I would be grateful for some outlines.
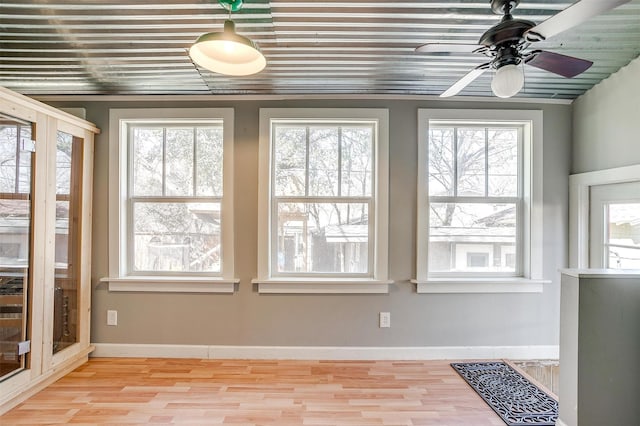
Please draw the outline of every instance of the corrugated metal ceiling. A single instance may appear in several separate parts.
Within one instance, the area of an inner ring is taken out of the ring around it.
[[[438,95],[474,67],[486,61],[483,55],[462,53],[445,55],[415,53],[414,48],[426,42],[450,41],[476,43],[484,31],[499,21],[500,17],[491,12],[489,0],[328,1],[246,0],[244,8],[233,16],[238,32],[256,41],[267,58],[267,68],[256,76],[226,77],[195,67],[187,53],[189,47],[201,33],[221,30],[228,13],[214,0],[2,0],[0,8],[0,85],[28,95],[65,94],[270,94],[283,95],[316,94],[336,95],[369,94]],[[594,61],[592,68],[575,78],[568,79],[531,67],[526,67],[526,84],[519,97],[573,99],[639,55],[640,51],[640,0],[633,0],[627,4],[586,22],[547,41],[536,43],[534,47]],[[552,0],[522,0],[513,16],[540,22],[571,5],[572,1]],[[490,89],[491,73],[486,73],[460,93],[467,96],[493,96]]]

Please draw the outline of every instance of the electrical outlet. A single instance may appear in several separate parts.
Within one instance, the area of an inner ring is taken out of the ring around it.
[[[115,310],[107,310],[107,325],[112,326],[117,326],[117,311]]]
[[[379,327],[382,328],[389,328],[390,326],[390,312],[380,312],[379,315]]]

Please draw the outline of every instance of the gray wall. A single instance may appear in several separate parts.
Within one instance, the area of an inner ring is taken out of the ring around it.
[[[638,361],[640,357],[640,277],[630,278],[609,279],[603,278],[581,279],[579,286],[578,387],[578,424],[582,426],[615,425],[637,425],[640,418],[640,365]]]
[[[167,102],[56,102],[55,106],[87,108],[87,118],[103,130],[96,140],[93,242],[92,341],[98,343],[138,343],[224,345],[352,346],[448,346],[557,345],[559,337],[559,269],[567,265],[568,177],[570,164],[571,106],[556,104],[445,102],[402,100],[312,100],[209,101]],[[390,108],[390,191],[389,274],[396,283],[387,295],[259,295],[249,281],[256,276],[257,260],[258,119],[260,107],[357,107]],[[409,279],[415,278],[417,138],[417,108],[489,108],[540,109],[544,110],[544,277],[554,281],[539,294],[417,294]],[[108,274],[108,133],[109,108],[134,108],[233,107],[235,111],[235,219],[236,275],[241,281],[235,294],[112,293],[98,280]],[[379,311],[391,311],[392,326],[388,329],[377,328]],[[106,309],[118,310],[118,327],[106,327]]]
[[[560,361],[560,418],[567,426],[637,425],[640,417],[640,380],[640,366],[637,361],[640,357],[640,276],[631,274],[614,276],[599,275],[597,270],[584,270],[582,274],[562,275],[562,311]]]
[[[574,102],[573,121],[573,154],[572,173],[579,173],[631,165],[640,164],[640,58],[636,58],[631,63],[600,83],[580,97]]]

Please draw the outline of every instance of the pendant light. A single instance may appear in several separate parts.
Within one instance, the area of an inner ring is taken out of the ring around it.
[[[235,32],[235,24],[231,19],[231,13],[240,10],[244,0],[217,0],[223,7],[229,11],[229,18],[225,21],[223,32],[202,34],[189,50],[190,57],[197,65],[217,73],[233,76],[243,76],[258,73],[266,66],[266,61],[255,42]]]

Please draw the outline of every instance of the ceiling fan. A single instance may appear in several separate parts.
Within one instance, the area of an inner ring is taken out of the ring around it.
[[[560,33],[593,17],[626,3],[631,0],[580,0],[539,24],[526,20],[513,18],[512,13],[521,0],[490,0],[493,13],[503,14],[502,20],[483,34],[477,44],[439,43],[427,43],[416,48],[416,52],[439,53],[466,52],[483,54],[491,58],[489,62],[484,63],[473,69],[450,87],[439,97],[449,97],[457,94],[486,71],[493,68],[495,72],[491,85],[494,94],[499,97],[506,98],[513,96],[521,90],[524,84],[523,64],[528,65],[569,78],[575,77],[588,69],[594,62],[543,50],[526,51],[532,43],[543,41]]]

